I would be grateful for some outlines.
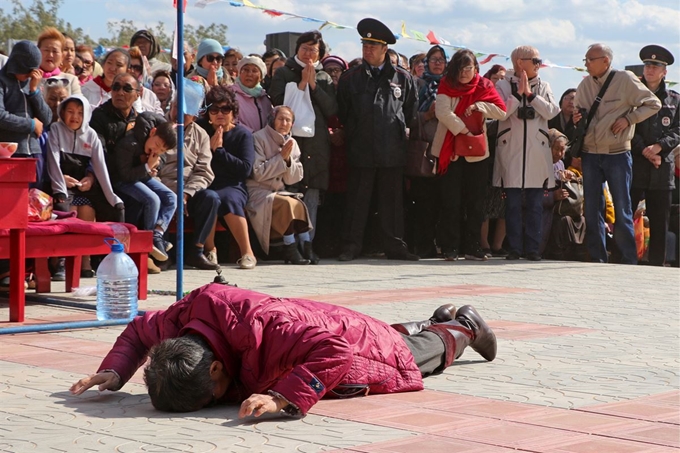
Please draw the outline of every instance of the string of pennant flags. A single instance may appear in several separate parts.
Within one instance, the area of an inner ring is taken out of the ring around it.
[[[255,4],[249,0],[236,1],[234,0],[197,0],[194,7],[204,8],[210,4],[217,3],[227,3],[231,6],[236,7],[245,7],[259,10],[273,18],[283,17],[299,19],[308,22],[320,24],[319,31],[327,27],[337,29],[356,29],[356,27],[341,24],[325,19],[320,19],[280,10],[260,5]],[[454,50],[466,49],[469,47],[452,44],[448,41],[440,36],[429,30],[427,34],[416,30],[407,30],[405,21],[402,21],[400,33],[394,36],[398,39],[405,39],[418,41],[450,48]],[[491,62],[494,58],[504,58],[506,61],[510,59],[509,56],[499,53],[493,53],[474,51],[480,65]],[[568,69],[580,72],[586,72],[586,68],[577,66],[555,64],[547,60],[543,60],[542,67],[561,69]],[[666,86],[671,87],[679,83],[666,80]]]

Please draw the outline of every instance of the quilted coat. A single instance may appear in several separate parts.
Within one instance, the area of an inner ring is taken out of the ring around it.
[[[243,387],[238,399],[243,400],[253,394],[263,394],[271,390],[280,394],[305,414],[325,394],[372,393],[388,393],[421,390],[423,386],[421,374],[409,349],[399,333],[383,322],[343,307],[302,299],[282,299],[243,289],[215,284],[209,284],[194,291],[165,310],[149,312],[135,318],[125,329],[101,364],[99,370],[115,369],[125,384],[145,361],[148,350],[162,340],[180,336],[190,332],[200,334],[206,339],[229,374]]]

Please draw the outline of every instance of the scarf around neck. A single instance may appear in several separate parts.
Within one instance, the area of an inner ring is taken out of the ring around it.
[[[300,66],[304,69],[307,65],[307,64],[303,62],[295,55],[294,58],[297,64]],[[316,70],[322,70],[323,68],[323,66],[320,61],[317,61],[317,62],[313,64]]]
[[[98,76],[92,79],[102,90],[103,90],[108,93],[111,91],[111,87],[106,86],[106,85],[102,76]]]
[[[462,86],[452,86],[447,79],[443,80],[438,89],[438,94],[443,94],[452,98],[459,98],[459,101],[454,111],[455,115],[459,117],[466,125],[469,131],[475,134],[483,133],[483,127],[484,119],[479,111],[474,112],[470,117],[465,117],[465,110],[470,106],[477,102],[485,102],[493,104],[506,111],[506,106],[495,87],[491,81],[476,74],[474,78],[467,84]],[[444,174],[454,154],[454,144],[455,136],[447,129],[446,136],[440,152],[439,167],[439,173]]]
[[[43,71],[43,78],[46,79],[50,77],[56,76],[62,73],[61,69],[58,67],[53,70],[54,71],[49,72]]]
[[[261,97],[262,96],[264,92],[264,88],[262,87],[260,83],[258,83],[255,87],[251,88],[249,88],[243,85],[239,77],[238,79],[237,77],[236,82],[239,86],[243,92],[252,97],[257,98]]]
[[[196,69],[197,73],[203,77],[203,78],[207,79],[209,71],[197,64]],[[216,74],[219,81],[220,80],[222,79],[224,75],[224,71],[222,66],[217,70]]]
[[[427,112],[436,98],[437,93],[441,78],[442,78],[443,74],[435,75],[426,70],[422,77],[422,78],[426,83],[421,89],[418,94],[418,99],[421,101],[418,109],[421,112]]]

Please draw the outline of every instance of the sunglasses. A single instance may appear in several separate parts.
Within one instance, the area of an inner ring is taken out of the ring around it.
[[[94,63],[94,61],[88,60],[85,59],[79,56],[83,64],[83,66],[88,67],[92,66]]]
[[[74,71],[75,75],[81,75],[84,69],[82,66],[73,66]]]
[[[231,112],[232,112],[232,108],[227,106],[223,106],[219,107],[220,106],[214,106],[210,105],[207,109],[209,113],[213,114],[217,114],[221,112],[223,114],[227,114]]]
[[[535,65],[541,65],[543,62],[543,60],[539,58],[535,58],[535,57],[533,58],[520,58],[520,60],[526,61],[530,61]]]
[[[132,63],[129,67],[131,70],[136,72],[141,73],[143,72],[143,66],[141,65],[132,65]]]
[[[122,85],[119,83],[114,83],[111,88],[112,91],[116,92],[122,90],[127,93],[133,92],[138,90],[131,85],[130,84]]]
[[[56,85],[67,86],[70,84],[70,80],[66,78],[48,78],[44,81],[46,85],[51,87]]]
[[[206,60],[210,63],[212,63],[216,61],[221,62],[223,61],[224,57],[221,55],[214,55],[210,54],[205,56]]]

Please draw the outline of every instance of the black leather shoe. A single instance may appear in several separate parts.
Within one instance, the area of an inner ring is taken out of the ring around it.
[[[518,260],[520,259],[520,255],[517,253],[511,250],[505,258],[507,260]]]
[[[284,261],[286,264],[291,263],[297,265],[306,265],[311,262],[307,259],[303,258],[299,251],[297,247],[297,243],[293,242],[295,243],[284,245],[283,247]]]
[[[473,341],[469,345],[486,360],[491,361],[495,359],[497,352],[497,343],[495,335],[491,329],[482,318],[480,314],[470,305],[463,305],[456,313],[456,320],[473,331],[474,335]]]
[[[541,259],[542,259],[540,254],[533,252],[527,254],[526,259],[530,261],[541,261]]]
[[[302,253],[303,257],[309,260],[311,264],[315,265],[319,263],[320,259],[317,254],[313,251],[312,242],[308,241],[307,241],[303,243],[303,248]]]
[[[184,260],[185,264],[199,269],[208,270],[215,270],[220,269],[219,263],[218,265],[208,260],[203,253],[197,253],[193,254],[187,254]]]
[[[351,250],[344,250],[338,257],[338,261],[351,261],[357,258],[357,255]]]
[[[389,259],[394,260],[415,261],[419,261],[419,256],[411,253],[406,249],[404,248],[396,251],[390,252],[386,252],[386,257]]]

